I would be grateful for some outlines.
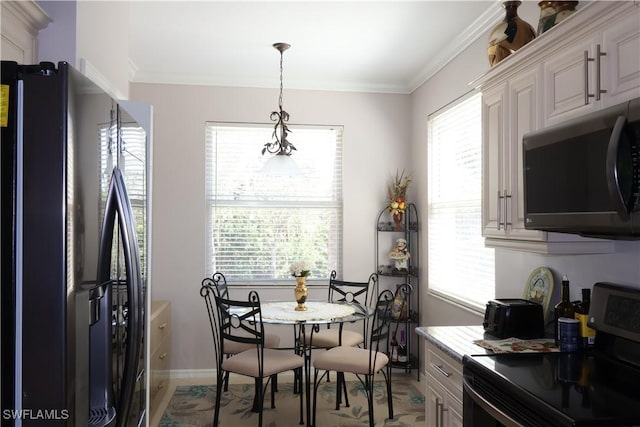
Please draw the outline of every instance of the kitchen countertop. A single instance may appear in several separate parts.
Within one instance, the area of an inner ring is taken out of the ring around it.
[[[484,328],[479,325],[472,325],[468,326],[427,326],[417,327],[415,330],[417,334],[433,344],[454,359],[461,363],[464,355],[478,355],[491,354],[492,352],[473,343],[474,341],[487,338],[484,332]]]

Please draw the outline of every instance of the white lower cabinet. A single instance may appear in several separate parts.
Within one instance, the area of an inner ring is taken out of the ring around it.
[[[462,403],[455,398],[440,384],[431,376],[427,375],[426,414],[426,422],[428,427],[446,427],[463,426],[462,407]]]
[[[425,341],[426,394],[425,415],[427,427],[463,427],[462,381],[462,365],[433,345],[430,341]]]

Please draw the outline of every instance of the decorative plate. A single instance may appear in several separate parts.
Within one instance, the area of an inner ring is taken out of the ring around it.
[[[554,285],[554,281],[552,273],[547,267],[539,267],[532,271],[526,283],[524,290],[523,298],[532,301],[542,304],[545,323],[545,325],[548,321],[549,314],[548,309]]]

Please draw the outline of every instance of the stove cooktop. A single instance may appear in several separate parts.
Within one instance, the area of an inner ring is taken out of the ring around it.
[[[498,388],[492,394],[502,391],[505,399],[515,398],[532,411],[531,416],[541,416],[549,420],[558,419],[550,424],[587,426],[592,425],[611,426],[640,425],[640,369],[618,361],[611,360],[594,352],[576,352],[571,353],[519,354],[499,354],[479,356],[465,356],[465,365],[476,371],[482,371],[481,377],[488,380]],[[521,407],[516,412],[523,412]]]
[[[572,353],[514,353],[464,357],[464,425],[472,426],[476,416],[475,403],[483,405],[504,421],[512,424],[530,426],[640,426],[640,287],[630,287],[607,283],[596,283],[593,288],[588,324],[596,330],[595,346],[591,349]],[[468,414],[471,421],[467,423]]]

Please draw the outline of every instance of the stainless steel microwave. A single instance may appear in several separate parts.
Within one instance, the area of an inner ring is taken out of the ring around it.
[[[578,234],[593,237],[628,239],[640,239],[640,97],[630,101],[592,113],[568,122],[524,135],[523,140],[525,228],[529,229]]]

